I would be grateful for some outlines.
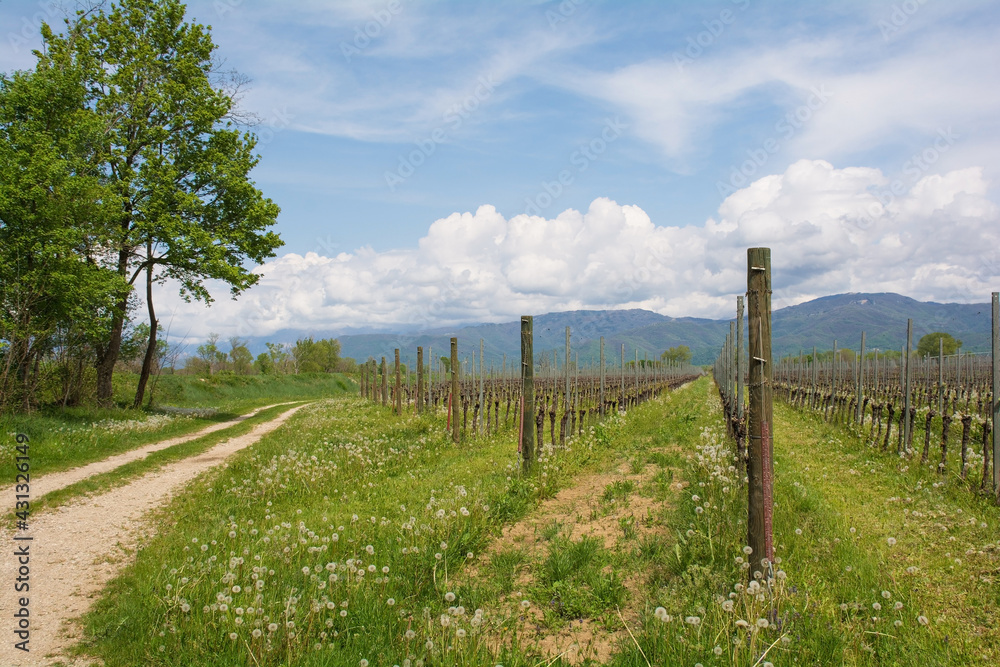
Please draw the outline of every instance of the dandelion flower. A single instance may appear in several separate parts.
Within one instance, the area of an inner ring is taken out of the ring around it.
[[[920,615],[917,620],[920,624],[925,626],[929,624],[929,620],[926,616]]]
[[[444,595],[446,601],[450,603],[451,602],[455,601],[456,597],[455,593],[450,591],[445,593],[445,597]]]
[[[896,539],[893,537],[889,537],[888,539],[887,537],[887,542],[888,546],[893,547],[896,543]]]
[[[891,598],[891,594],[889,591],[884,590],[880,593],[884,599],[889,599]]]
[[[394,598],[388,598],[386,602],[387,605],[389,606],[393,606],[395,605],[395,601]]]
[[[366,659],[361,659],[359,663],[360,667],[368,667],[370,662]]]
[[[896,603],[895,601],[894,608],[895,610],[899,610],[903,608],[903,604],[901,601],[897,601]]]
[[[746,555],[750,555],[754,552],[753,551],[752,547],[748,546],[744,546],[743,549],[743,553]]]
[[[527,609],[530,605],[531,604],[529,600],[525,599],[526,600],[522,600],[520,604],[523,609]]]
[[[756,621],[756,625],[758,628],[765,629],[769,627],[769,621],[764,618],[760,618]]]

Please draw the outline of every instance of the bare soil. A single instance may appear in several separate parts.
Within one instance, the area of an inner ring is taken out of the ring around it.
[[[525,611],[518,610],[517,605],[529,596],[527,592],[535,582],[530,567],[545,560],[548,541],[543,533],[556,522],[561,525],[560,534],[576,542],[586,536],[599,538],[607,550],[631,550],[636,540],[659,529],[646,519],[662,509],[663,503],[638,492],[650,481],[659,468],[649,464],[635,474],[626,462],[615,472],[580,477],[574,486],[564,489],[542,503],[525,519],[504,529],[503,533],[482,556],[485,565],[496,551],[516,547],[524,550],[529,567],[522,571],[511,594],[499,605],[509,614],[520,615],[518,634],[525,648],[533,648],[551,660],[560,657],[567,663],[577,665],[589,659],[604,664],[623,642],[631,641],[625,625],[636,626],[643,607],[641,597],[642,573],[623,577],[625,586],[630,592],[629,602],[619,612],[616,629],[608,629],[602,620],[589,618],[577,619],[555,628],[549,626],[539,605],[545,601],[536,601]],[[635,488],[625,501],[609,502],[602,500],[605,489],[615,481],[632,481]],[[634,516],[636,538],[626,539],[619,520]],[[675,493],[687,486],[687,482],[674,481],[669,488]],[[471,578],[477,577],[482,566],[468,573]]]

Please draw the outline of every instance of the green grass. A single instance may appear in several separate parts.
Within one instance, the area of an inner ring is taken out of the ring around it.
[[[30,438],[31,474],[36,475],[72,468],[168,438],[189,434],[215,423],[228,421],[257,407],[273,403],[331,396],[354,390],[355,385],[342,376],[334,374],[310,374],[301,376],[216,376],[205,381],[193,376],[162,376],[157,393],[164,402],[175,401],[171,405],[214,409],[215,413],[205,416],[190,416],[117,408],[100,409],[92,407],[50,408],[26,414],[0,414],[0,466],[12,466],[15,445],[13,434],[24,433]]]
[[[951,480],[945,482],[931,470],[871,449],[851,431],[780,405],[775,407],[775,567],[780,574],[762,600],[747,594],[746,556],[740,550],[746,539],[745,485],[729,466],[735,463],[721,434],[716,397],[710,391],[699,423],[711,429],[682,473],[692,483],[670,522],[678,537],[672,556],[650,570],[647,613],[635,645],[616,656],[613,665],[680,664],[725,665],[736,664],[959,665],[996,663],[1000,642],[996,587],[997,549],[989,544],[996,539],[998,509]],[[655,563],[663,557],[662,550],[651,544],[643,548]]]
[[[355,397],[340,397],[305,408],[284,426],[199,480],[161,512],[156,536],[146,541],[131,567],[112,583],[87,617],[84,649],[109,665],[304,666],[405,665],[565,665],[560,658],[540,656],[529,641],[535,633],[555,632],[579,619],[596,619],[598,631],[622,633],[618,651],[608,663],[618,667],[656,665],[934,665],[995,664],[1000,658],[998,573],[1000,511],[953,478],[869,448],[852,431],[778,405],[775,410],[775,580],[758,593],[747,590],[746,488],[725,435],[715,389],[707,378],[590,429],[563,449],[544,449],[534,475],[520,476],[511,431],[453,446],[439,417],[399,417]],[[635,475],[649,463],[657,467],[642,485],[610,484],[599,494],[617,502],[635,493],[659,502],[649,514],[615,527],[622,538],[611,548],[590,537],[571,539],[563,522],[555,519],[541,528],[542,546],[533,552],[502,543],[482,558],[505,527],[584,473],[616,471],[624,462]],[[631,636],[623,632],[619,608],[628,620]],[[523,596],[535,615],[519,608]]]

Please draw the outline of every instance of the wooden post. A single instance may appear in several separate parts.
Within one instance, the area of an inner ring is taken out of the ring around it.
[[[388,389],[387,370],[386,359],[383,355],[381,358],[381,373],[382,377],[381,384],[381,402],[384,407],[388,404]]]
[[[770,564],[774,560],[772,530],[773,502],[773,454],[772,431],[773,417],[771,327],[771,273],[769,248],[749,248],[748,254],[749,383],[750,400],[748,434],[749,438],[748,476],[749,480],[748,543],[752,550],[750,558],[752,565],[749,574],[759,571],[767,578],[770,568],[762,565],[763,558]]]
[[[600,393],[600,405],[599,414],[603,417],[605,410],[605,353],[604,338],[602,335],[600,338]]]
[[[521,316],[521,363],[522,399],[519,441],[523,472],[529,472],[533,464],[535,444],[534,386],[533,369],[533,316]]]
[[[737,300],[736,350],[736,367],[737,389],[737,417],[739,422],[742,423],[744,410],[743,400],[744,388],[745,359],[743,355],[743,331],[744,297],[738,295]],[[739,442],[741,451],[745,443]],[[742,440],[742,436],[738,434],[738,440]]]
[[[619,404],[619,412],[625,409],[624,402],[625,404],[625,369],[624,365],[625,353],[625,344],[621,343],[621,400]]]
[[[992,414],[993,460],[993,483],[995,496],[1000,502],[1000,441],[997,434],[1000,429],[1000,397],[998,397],[998,389],[1000,389],[1000,293],[993,292],[992,297]]]
[[[423,362],[423,350],[422,346],[417,346],[417,383],[415,401],[415,408],[417,413],[419,414],[423,412],[424,399],[424,385]]]
[[[911,372],[910,353],[912,346],[912,336],[913,320],[908,318],[907,329],[906,347],[904,357],[904,363],[903,412],[902,416],[903,428],[903,450],[906,452],[910,442],[910,421],[909,417],[911,402],[910,392],[911,390]]]
[[[395,374],[395,383],[394,408],[396,416],[401,416],[402,412],[401,372],[400,355],[400,351],[396,347],[395,352],[394,370]]]
[[[460,443],[459,408],[460,400],[458,371],[459,369],[457,337],[451,337],[450,342],[451,389],[450,406],[450,415],[452,430],[452,440],[456,443]]]
[[[487,413],[485,404],[484,375],[484,366],[483,362],[484,352],[484,339],[481,338],[480,343],[480,366],[479,403],[479,416],[478,428],[479,434],[484,431],[483,423]]]
[[[939,340],[938,379],[938,414],[943,414],[943,392],[944,388],[943,373],[943,362],[944,358],[943,351],[943,336]]]
[[[866,335],[863,330],[861,336],[860,352],[858,358],[857,371],[856,396],[856,411],[855,420],[859,425],[863,424],[864,415],[862,410],[863,390],[862,378],[863,378]]]

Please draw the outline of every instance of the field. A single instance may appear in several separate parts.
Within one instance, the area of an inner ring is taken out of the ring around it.
[[[996,541],[1000,512],[986,496],[971,493],[958,480],[866,444],[866,432],[781,404],[775,410],[775,568],[772,580],[750,581],[746,571],[746,491],[713,382],[707,377],[603,420],[559,445],[545,444],[533,474],[522,475],[511,428],[452,444],[443,413],[400,416],[349,391],[308,402],[278,428],[196,477],[142,520],[148,529],[122,557],[59,659],[68,665],[94,656],[107,665],[583,665],[994,664],[1000,657],[1000,545]],[[102,488],[67,494],[67,507],[99,500]],[[151,464],[137,483],[149,483],[160,469]],[[284,402],[292,397],[280,394],[257,405]],[[153,428],[141,439],[170,434]]]

